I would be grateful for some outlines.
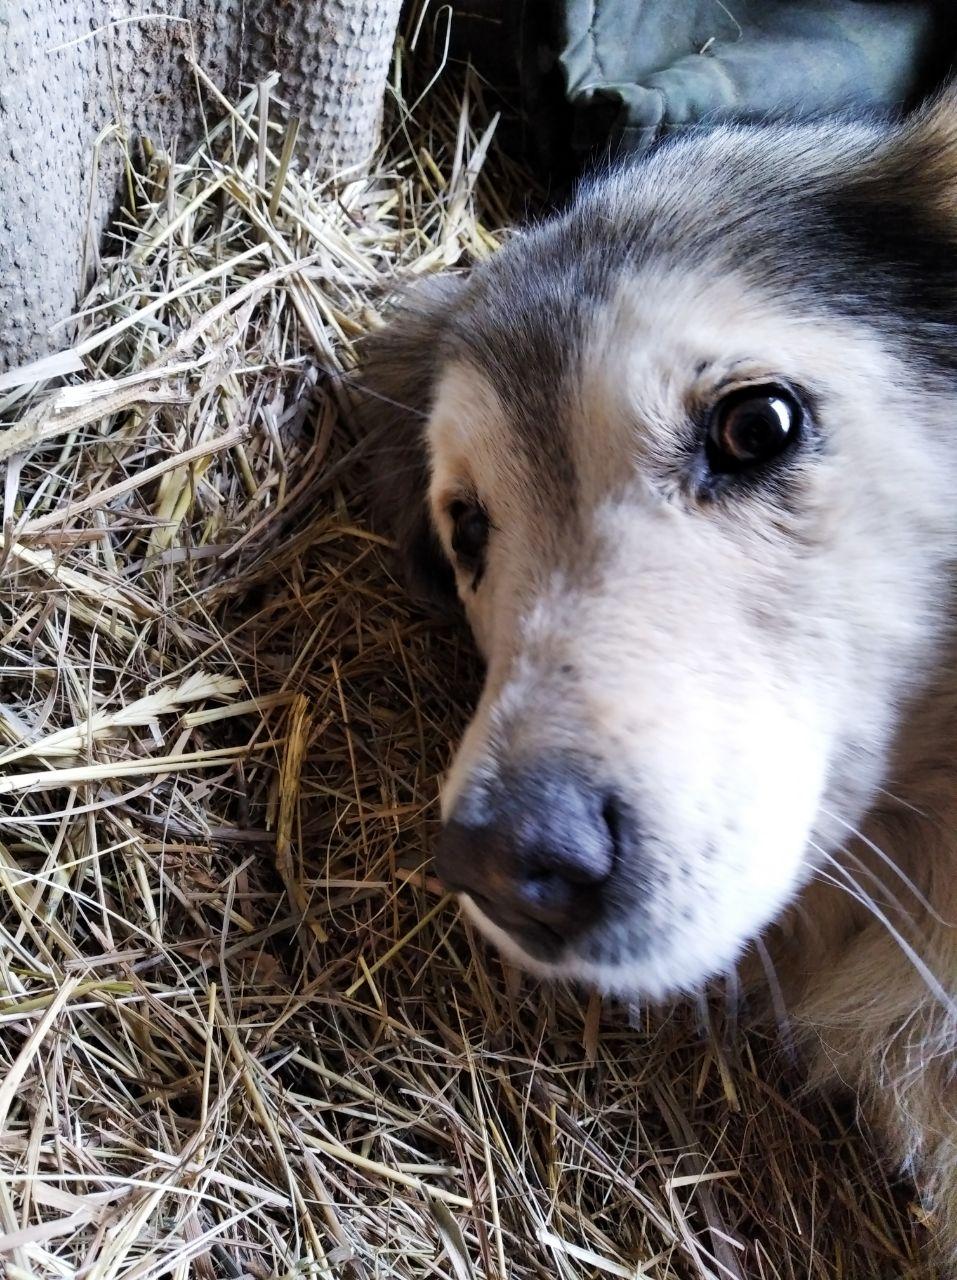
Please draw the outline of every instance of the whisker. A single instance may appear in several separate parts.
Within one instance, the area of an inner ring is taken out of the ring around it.
[[[797,1057],[793,1033],[780,981],[770,955],[761,937],[756,937],[754,941],[755,949],[761,961],[771,998],[783,1050],[788,1059],[793,1063]]]
[[[881,794],[913,813],[929,821],[935,821],[934,816],[921,809],[898,794],[882,786],[879,786],[875,789]]]
[[[846,846],[841,846],[840,853],[852,864],[861,878],[865,878],[879,890],[886,905],[891,908],[910,924],[914,925],[914,915],[904,904],[901,900],[880,877],[875,870],[867,865],[862,859]],[[921,903],[925,907],[929,910],[929,904]],[[863,882],[857,880],[863,890]]]
[[[318,370],[320,378],[353,391],[366,399],[375,400],[398,409],[415,417],[425,419],[430,415],[423,409],[392,398],[384,393],[376,391],[365,382],[360,374],[347,370],[333,368],[327,365],[321,365]],[[321,381],[316,384],[321,389]]]
[[[707,1040],[713,1030],[707,993],[703,990],[697,990],[694,995],[697,1017],[697,1030],[700,1039]]]
[[[947,1010],[950,1016],[957,1017],[957,1001],[945,988],[926,962],[840,861],[819,847],[813,846],[834,867],[841,879],[836,878],[819,869],[816,873],[823,881],[843,890],[863,907],[884,926],[890,936],[921,977],[928,989]]]
[[[939,914],[920,888],[884,850],[852,824],[822,806],[821,811],[825,816],[838,823],[880,858],[913,894],[922,907],[939,923],[947,927],[953,927],[953,923],[946,920]]]
[[[735,1044],[738,1033],[741,998],[740,980],[736,966],[725,972],[722,993],[725,1021],[723,1040],[726,1046]]]

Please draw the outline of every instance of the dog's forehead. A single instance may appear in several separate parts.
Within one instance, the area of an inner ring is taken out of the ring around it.
[[[576,474],[574,442],[556,398],[550,397],[548,386],[514,391],[473,360],[454,359],[447,363],[439,379],[428,427],[432,489],[441,502],[464,485],[482,490],[494,485],[497,509],[516,501],[525,507],[545,508],[553,505],[573,513],[577,503],[580,477]]]
[[[429,433],[436,479],[450,487],[469,478],[522,505],[548,505],[573,530],[577,516],[633,477],[641,479],[645,458],[655,467],[670,466],[676,431],[686,432],[730,381],[780,380],[806,390],[817,403],[843,405],[828,421],[851,446],[895,387],[948,385],[957,359],[947,316],[957,287],[957,224],[900,175],[912,172],[913,157],[896,155],[879,130],[816,126],[801,130],[717,131],[603,179],[586,189],[569,211],[516,238],[475,271],[456,301],[438,347],[440,376]]]
[[[705,304],[703,285],[688,273],[612,272],[602,262],[591,280],[586,275],[587,260],[581,257],[566,264],[552,263],[553,275],[536,270],[515,273],[512,288],[487,292],[469,312],[458,318],[437,387],[429,429],[435,489],[442,495],[466,482],[486,492],[494,487],[496,507],[512,502],[553,512],[572,529],[577,513],[636,476],[647,444],[666,448],[696,387],[718,377],[729,364],[720,343],[712,341],[716,310],[748,332],[748,306],[732,280],[711,288],[712,301]],[[570,276],[576,287],[560,287]]]
[[[663,435],[682,426],[690,409],[704,403],[716,388],[735,376],[742,381],[775,374],[801,376],[837,370],[848,380],[847,322],[833,316],[814,325],[733,269],[705,269],[672,261],[612,264],[603,259],[589,279],[584,257],[550,265],[550,277],[533,254],[513,272],[500,276],[458,315],[448,340],[436,397],[431,434],[434,448],[477,450],[487,442],[498,455],[517,453],[528,465],[570,475],[589,468],[588,451],[600,447],[614,463],[617,444],[632,453],[648,433]],[[835,365],[835,351],[843,345],[844,353]]]
[[[738,228],[732,245],[717,229],[735,198],[721,164],[711,157],[711,173],[690,184],[681,150],[666,162],[618,175],[586,191],[567,214],[518,237],[475,272],[445,335],[446,364],[468,368],[497,392],[504,411],[497,416],[528,456],[554,465],[563,463],[565,430],[578,409],[587,416],[615,379],[615,363],[622,389],[639,356],[644,358],[644,376],[654,379],[653,362],[672,366],[658,371],[680,382],[688,367],[720,359],[728,350],[727,342],[708,340],[737,320],[739,330],[747,330],[750,295],[766,294],[771,280],[750,281],[739,266],[746,238],[767,239],[780,212],[766,193],[762,208],[752,200],[746,226]],[[750,306],[756,323],[760,308]]]
[[[626,282],[657,281],[651,305],[675,312],[668,292],[693,276],[717,284],[734,276],[739,294],[748,286],[806,319],[840,319],[878,334],[891,333],[924,361],[950,372],[955,359],[949,343],[934,340],[951,295],[957,224],[921,186],[920,156],[895,150],[880,127],[843,123],[792,128],[722,129],[678,142],[634,167],[626,167],[585,187],[568,212],[517,238],[476,271],[451,328],[450,352],[475,364],[497,388],[507,388],[517,431],[532,442],[552,431],[555,413],[574,391],[589,337]]]
[[[472,426],[487,431],[507,431],[516,449],[535,465],[545,465],[559,487],[571,490],[573,465],[567,435],[569,401],[573,397],[587,338],[607,301],[609,282],[607,266],[591,255],[577,254],[562,236],[547,231],[500,253],[486,271],[477,273],[463,306],[458,310],[447,338],[446,394],[458,398],[464,422],[470,417],[465,389],[471,386],[479,422],[473,416]]]
[[[611,244],[585,244],[570,234],[566,219],[516,239],[475,273],[466,299],[454,318],[449,350],[456,356],[477,366],[496,387],[508,388],[527,418],[545,417],[575,372],[585,338],[610,295],[623,264]]]

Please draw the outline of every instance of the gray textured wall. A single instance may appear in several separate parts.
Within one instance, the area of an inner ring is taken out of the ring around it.
[[[69,330],[50,335],[50,326],[70,314],[87,286],[93,251],[120,190],[120,148],[107,142],[100,150],[100,177],[90,198],[96,138],[114,123],[166,146],[176,137],[183,147],[199,137],[200,117],[192,74],[183,56],[190,50],[226,94],[233,95],[275,69],[283,76],[278,92],[301,118],[300,142],[305,161],[325,170],[362,162],[374,148],[401,0],[172,0],[148,6],[133,0],[0,0],[0,370],[65,345]],[[145,10],[163,13],[163,19],[137,17]]]

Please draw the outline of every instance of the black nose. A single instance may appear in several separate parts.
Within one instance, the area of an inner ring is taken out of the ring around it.
[[[532,770],[513,772],[492,783],[482,783],[464,792],[440,837],[437,856],[437,873],[449,889],[468,894],[496,924],[541,950],[553,950],[593,923],[601,911],[603,893],[614,867],[619,826],[618,809],[611,796],[590,784],[583,772],[571,766],[550,764]]]

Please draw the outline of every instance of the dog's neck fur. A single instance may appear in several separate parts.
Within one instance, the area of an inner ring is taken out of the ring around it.
[[[827,869],[830,883],[811,881],[773,934],[772,953],[777,955],[793,1030],[812,1064],[812,1083],[849,1085],[868,1102],[870,1116],[921,1179],[936,1206],[936,1226],[948,1249],[957,1249],[957,1083],[957,780],[952,763],[957,756],[957,689],[945,674],[957,669],[957,635],[940,650],[935,675],[905,713],[884,788],[839,856],[848,876],[872,902],[854,901],[851,884],[838,888],[839,871]],[[757,966],[746,977],[758,976]]]

